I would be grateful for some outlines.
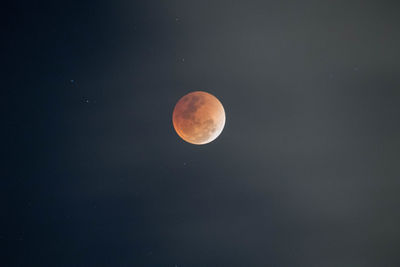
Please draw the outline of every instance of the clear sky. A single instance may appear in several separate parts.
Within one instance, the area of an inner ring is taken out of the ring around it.
[[[2,104],[4,145],[1,150],[5,154],[0,182],[0,244],[5,256],[0,257],[0,266],[82,267],[119,266],[257,267],[262,266],[326,267],[335,266],[400,266],[400,153],[400,34],[400,1],[325,1],[264,1],[128,1],[14,1],[2,7]],[[175,103],[186,93],[199,90],[210,92],[223,103],[226,113],[226,125],[221,135],[212,143],[202,146],[188,144],[179,138],[172,127],[172,113]]]

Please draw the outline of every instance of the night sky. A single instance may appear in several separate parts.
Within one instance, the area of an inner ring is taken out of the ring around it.
[[[1,96],[3,123],[0,211],[0,266],[99,267],[104,266],[237,267],[279,266],[288,267],[371,267],[400,266],[400,2],[387,0],[241,1],[152,1],[116,1],[13,1],[2,6],[2,61]],[[172,125],[172,113],[175,103],[185,94],[198,90],[206,91],[218,97],[226,110],[226,124],[223,132],[215,141],[203,146],[192,145],[179,138]]]

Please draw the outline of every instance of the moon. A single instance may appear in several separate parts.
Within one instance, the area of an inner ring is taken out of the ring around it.
[[[223,106],[217,98],[211,94],[203,91],[194,91],[183,96],[176,104],[174,109],[172,118],[174,129],[181,138],[187,142],[197,145],[201,145],[209,143],[216,139],[221,133],[225,125],[225,111]]]

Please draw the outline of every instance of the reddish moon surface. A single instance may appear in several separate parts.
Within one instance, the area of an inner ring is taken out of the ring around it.
[[[216,139],[221,133],[225,124],[225,111],[220,101],[214,95],[201,91],[195,91],[184,96],[176,103],[173,113],[173,125],[178,135],[184,140],[190,143],[198,145],[206,144]]]

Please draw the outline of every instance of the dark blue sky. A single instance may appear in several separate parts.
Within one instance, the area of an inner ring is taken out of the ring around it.
[[[2,20],[3,72],[1,96],[4,118],[4,166],[0,181],[1,194],[0,247],[4,254],[0,259],[0,266],[78,266],[190,266],[399,266],[400,230],[400,184],[399,149],[400,123],[400,34],[399,3],[394,1],[117,1],[22,1],[4,4]],[[208,145],[196,146],[183,142],[174,131],[171,120],[174,104],[186,93],[198,90],[207,91],[218,97],[226,110],[226,126],[220,137]]]

